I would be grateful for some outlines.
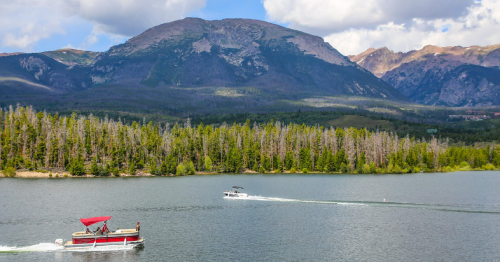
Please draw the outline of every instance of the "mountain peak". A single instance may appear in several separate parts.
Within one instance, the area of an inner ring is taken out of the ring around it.
[[[191,42],[196,51],[202,51],[209,52],[213,46],[217,46],[223,49],[238,49],[247,54],[256,54],[260,52],[259,47],[263,44],[274,43],[274,45],[279,45],[287,43],[291,43],[305,54],[314,56],[331,64],[346,65],[352,65],[350,61],[343,56],[320,37],[301,32],[263,21],[250,19],[232,19],[214,20],[210,21],[197,18],[187,18],[175,21],[159,25],[147,30],[141,34],[128,40],[125,44],[114,47],[111,50],[110,55],[130,55],[136,52],[158,47],[160,45],[174,45],[184,42],[184,43]]]
[[[405,99],[400,94],[394,93],[391,87],[370,76],[360,83],[356,74],[363,75],[367,73],[323,40],[323,38],[263,21],[248,19],[226,19],[209,21],[197,18],[187,18],[156,26],[120,45],[112,47],[109,51],[99,56],[94,63],[93,79],[102,84],[117,81],[126,81],[151,86],[165,85],[170,86],[254,86],[287,90],[308,90],[315,88],[324,92],[332,92],[336,94],[351,94],[390,98]],[[135,74],[121,73],[117,71],[131,72]],[[134,66],[124,61],[133,61]]]

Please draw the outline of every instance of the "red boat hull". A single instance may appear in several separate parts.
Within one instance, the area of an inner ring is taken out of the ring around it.
[[[74,238],[73,241],[74,244],[83,244],[92,243],[97,242],[95,243],[114,242],[124,242],[125,240],[130,241],[137,241],[139,238],[139,236],[120,237],[116,237],[98,236],[100,237],[92,238]]]
[[[130,230],[126,230],[129,232],[117,233],[113,233],[100,235],[82,234],[74,233],[72,240],[73,244],[81,244],[98,243],[121,242],[127,241],[127,242],[139,240],[139,232]]]

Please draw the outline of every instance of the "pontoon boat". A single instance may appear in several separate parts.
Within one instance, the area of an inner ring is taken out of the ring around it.
[[[89,230],[85,231],[76,232],[72,234],[72,241],[65,241],[61,239],[56,240],[56,244],[62,245],[66,248],[93,247],[98,246],[121,245],[133,244],[139,246],[144,244],[144,239],[139,237],[139,222],[136,229],[124,229],[106,232],[99,230],[95,232]],[[104,222],[101,228],[107,228],[106,222],[112,217],[108,216],[104,217],[80,218],[81,222],[88,228],[90,226],[100,222]]]
[[[225,191],[224,194],[227,197],[247,197],[249,196],[245,193],[241,192],[241,188],[242,190],[243,188],[244,187],[234,186],[233,185],[232,190],[228,191]]]

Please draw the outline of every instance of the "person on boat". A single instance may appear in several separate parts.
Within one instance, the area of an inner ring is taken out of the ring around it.
[[[109,230],[106,223],[108,221],[105,221],[102,229],[102,232],[107,233],[109,233]]]
[[[92,233],[88,227],[87,226],[85,233],[86,234],[92,234]]]
[[[136,231],[140,231],[140,227],[139,222],[137,222],[136,227]]]
[[[114,232],[116,233],[122,233],[122,229],[121,231],[118,227],[116,231]]]
[[[98,227],[95,234],[98,235],[102,235],[103,233],[100,227]]]

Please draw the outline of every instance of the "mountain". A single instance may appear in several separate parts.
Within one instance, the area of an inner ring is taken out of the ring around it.
[[[500,45],[494,45],[483,47],[478,46],[466,47],[448,47],[426,46],[420,50],[415,50],[405,53],[400,52],[396,53],[386,48],[370,49],[356,56],[350,56],[351,60],[364,68],[369,70],[400,91],[414,102],[430,105],[463,106],[480,106],[499,105],[498,97],[500,89],[496,78],[500,64]]]
[[[409,63],[416,60],[420,61],[425,60],[434,56],[439,56],[448,61],[454,61],[463,64],[471,64],[484,66],[488,67],[500,65],[500,44],[485,47],[475,46],[465,48],[460,46],[450,47],[441,47],[428,45],[419,50],[414,50],[407,52],[394,52],[385,47],[376,49],[370,48],[363,52],[357,55],[352,55],[348,56],[350,60],[356,63],[379,77],[383,77],[385,73],[394,69],[405,63]]]
[[[227,19],[219,21],[209,21],[193,18],[188,18],[154,27],[131,39],[124,44],[113,47],[108,51],[98,56],[93,65],[92,76],[96,83],[124,83],[155,87],[159,85],[182,87],[246,87],[269,88],[274,91],[291,92],[303,92],[333,95],[358,95],[381,98],[406,99],[400,93],[357,66],[333,48],[321,38],[258,20],[238,19]]]
[[[2,57],[0,59],[0,96],[28,96],[44,94],[48,94],[52,95],[83,90],[91,86],[92,82],[85,70],[81,67],[77,67],[71,68],[53,59],[42,54],[19,54]]]
[[[66,49],[49,52],[0,57],[0,77],[14,77],[31,83],[29,95],[34,94],[36,85],[42,85],[52,89],[61,95],[24,99],[18,91],[15,100],[7,94],[11,88],[0,94],[0,105],[17,102],[41,104],[53,107],[110,110],[167,112],[230,112],[241,111],[264,112],[271,110],[288,110],[304,105],[304,100],[334,96],[359,96],[371,98],[388,99],[407,102],[407,98],[394,88],[348,59],[319,37],[258,20],[232,19],[210,21],[194,18],[187,18],[154,27],[120,45],[114,46],[104,53],[97,53]],[[308,100],[307,106],[329,106],[324,103],[316,105]]]
[[[94,60],[101,52],[95,52],[87,51],[72,49],[59,49],[59,50],[43,52],[43,54],[57,61],[69,66],[80,65],[90,65]]]
[[[21,52],[15,52],[13,53],[0,53],[0,57],[9,56],[21,54],[24,54]]]

